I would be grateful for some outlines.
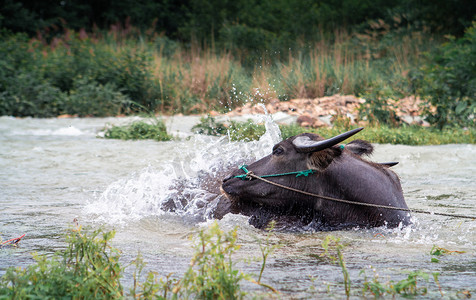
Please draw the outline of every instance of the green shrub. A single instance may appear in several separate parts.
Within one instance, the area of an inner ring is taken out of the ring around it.
[[[158,141],[168,141],[173,138],[167,133],[165,124],[162,121],[156,120],[152,125],[143,121],[138,121],[126,126],[114,126],[106,130],[104,137],[110,139],[135,140],[152,139]]]
[[[116,86],[112,83],[107,83],[103,85],[86,78],[78,78],[74,83],[74,85],[65,104],[64,112],[70,114],[76,114],[81,117],[88,116],[93,116],[98,117],[119,115],[123,110],[131,102],[129,98],[117,90]]]
[[[199,123],[193,126],[192,129],[195,133],[216,136],[229,135],[231,141],[248,141],[257,140],[264,134],[266,130],[264,125],[254,123],[251,119],[245,122],[241,122],[231,121],[229,125],[225,127],[225,124],[216,121],[214,117],[208,116],[205,118],[201,118]]]
[[[4,79],[4,89],[0,93],[0,115],[9,115],[23,117],[29,116],[36,117],[53,117],[63,113],[65,104],[68,98],[66,94],[46,80],[42,80],[36,73],[19,73],[18,75]]]
[[[423,296],[428,294],[428,286],[430,282],[430,274],[418,270],[409,272],[408,273],[407,277],[399,281],[390,280],[389,282],[385,283],[380,282],[377,275],[370,281],[369,281],[365,275],[365,280],[363,283],[362,291],[364,296],[368,291],[376,298],[380,298],[390,294],[394,299],[396,295],[399,295],[408,298],[412,298],[416,296]],[[439,273],[435,272],[431,274],[442,295],[441,288],[439,284]],[[365,270],[361,270],[361,274],[365,274]],[[427,286],[422,286],[424,282]]]
[[[420,87],[419,91],[420,95],[426,99],[436,108],[435,112],[430,108],[427,109],[427,120],[439,128],[459,126],[468,126],[475,127],[476,101],[476,22],[473,22],[473,26],[468,28],[463,38],[457,39],[451,38],[450,41],[442,45],[429,55],[429,63],[422,68],[422,76],[418,83]]]
[[[200,122],[192,127],[192,131],[197,134],[201,134],[215,136],[225,135],[227,131],[227,130],[226,126],[222,123],[218,122],[218,124],[215,119],[209,115],[205,118],[205,117],[200,118]]]
[[[367,120],[370,124],[377,125],[382,124],[395,127],[400,124],[400,120],[395,112],[396,107],[389,102],[389,99],[394,96],[392,89],[388,86],[379,85],[371,88],[359,96],[367,101],[359,106],[359,117],[363,120]]]
[[[431,145],[452,144],[456,143],[463,144],[472,144],[476,143],[476,129],[467,129],[450,129],[441,131],[434,128],[429,128],[418,126],[409,126],[391,127],[383,125],[379,126],[371,126],[365,127],[365,129],[349,139],[345,142],[349,142],[355,139],[361,139],[366,140],[372,143],[387,144],[420,145]],[[334,136],[357,127],[357,126],[346,127],[335,126],[331,128],[321,128],[313,130],[312,131],[326,138]]]
[[[62,113],[64,103],[67,98],[67,94],[63,92],[42,76],[42,72],[38,67],[38,62],[35,51],[28,43],[29,41],[25,35],[21,34],[12,35],[4,33],[0,33],[0,115],[47,117],[55,116]]]
[[[422,145],[434,145],[458,143],[463,143],[472,144],[476,143],[476,129],[471,128],[467,129],[450,129],[438,130],[434,128],[427,128],[419,126],[403,126],[396,127],[385,125],[371,125],[366,127],[363,131],[347,140],[349,142],[355,139],[362,139],[367,140],[373,143],[389,144]],[[301,127],[296,124],[288,125],[279,125],[283,140],[302,133],[309,132],[318,134],[323,137],[328,138],[358,127],[342,121],[335,121],[333,127],[311,128]],[[228,129],[231,140],[236,141],[245,141],[258,140],[266,131],[265,126],[260,124],[256,124],[250,120],[246,122],[232,122]],[[220,122],[216,123],[216,121],[214,126],[224,126]]]
[[[24,269],[18,268],[8,268],[6,274],[0,277],[0,292],[1,298],[10,299],[58,299],[66,297],[72,299],[117,299],[123,297],[123,288],[120,281],[123,270],[119,263],[120,252],[109,245],[110,241],[114,236],[114,232],[102,233],[100,229],[90,233],[83,233],[80,228],[69,230],[66,240],[68,244],[66,249],[55,254],[50,259],[45,255],[35,255],[36,264],[31,265]]]
[[[153,42],[155,46],[159,53],[169,58],[173,56],[180,48],[180,44],[177,42],[168,38],[165,36],[160,36],[155,38]]]
[[[133,276],[134,282],[129,295],[125,292],[120,280],[126,269],[120,265],[120,250],[110,246],[112,238],[116,235],[114,231],[104,233],[101,229],[90,232],[85,232],[79,227],[68,230],[66,238],[67,246],[65,250],[60,251],[49,257],[45,255],[34,255],[36,263],[24,268],[8,268],[5,274],[0,277],[0,299],[123,299],[129,297],[136,299],[242,299],[246,293],[241,290],[240,285],[241,280],[245,279],[276,292],[274,288],[260,282],[254,281],[251,277],[236,269],[231,257],[240,247],[237,243],[237,228],[225,233],[215,221],[207,230],[202,230],[198,233],[195,246],[195,253],[188,269],[181,279],[171,279],[171,274],[164,278],[158,278],[157,272],[149,272],[144,279],[141,275],[145,265],[140,252],[133,263],[136,267]],[[274,248],[268,246],[268,238],[265,243],[266,257]]]
[[[233,141],[247,141],[258,140],[266,131],[265,126],[261,124],[257,124],[252,121],[253,120],[249,120],[245,122],[237,122],[233,121],[231,122],[228,130],[230,139]]]
[[[246,294],[240,290],[239,282],[247,277],[241,271],[234,269],[234,264],[232,260],[232,255],[241,247],[236,244],[237,236],[237,228],[231,231],[226,233],[221,230],[216,222],[209,227],[208,231],[200,231],[198,238],[198,242],[195,246],[195,254],[191,261],[190,267],[183,277],[173,289],[173,293],[181,299],[185,298],[200,299],[241,299]]]
[[[233,24],[221,28],[219,33],[220,39],[224,44],[226,49],[233,52],[235,56],[243,58],[243,63],[248,66],[252,66],[263,61],[263,56],[270,49],[274,49],[274,51],[279,52],[279,48],[283,49],[278,40],[280,40],[276,34],[262,28],[255,28],[239,24]]]
[[[93,78],[102,84],[114,83],[121,92],[126,95],[132,100],[154,112],[157,104],[154,100],[159,96],[152,93],[152,82],[150,68],[151,56],[139,49],[135,49],[132,47],[125,47],[124,51],[118,53],[102,50],[102,55],[105,59],[95,59],[94,62]]]

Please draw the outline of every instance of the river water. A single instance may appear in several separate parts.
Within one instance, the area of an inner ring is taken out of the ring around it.
[[[190,237],[214,221],[208,218],[214,206],[205,204],[216,198],[220,181],[229,170],[245,162],[250,162],[270,153],[273,144],[280,139],[275,123],[268,120],[268,132],[259,142],[243,143],[229,143],[227,139],[192,135],[189,128],[198,121],[199,117],[176,117],[167,120],[169,131],[180,138],[170,142],[106,140],[98,137],[105,125],[130,122],[131,118],[40,119],[0,117],[0,237],[4,240],[26,234],[19,247],[0,250],[0,276],[8,266],[25,266],[33,262],[31,252],[48,253],[64,248],[64,232],[76,219],[83,225],[117,230],[113,245],[122,250],[124,263],[131,262],[140,250],[147,264],[147,270],[153,270],[164,276],[172,272],[178,277],[186,270],[193,253]],[[277,232],[272,234],[270,240],[281,245],[268,259],[262,281],[276,288],[282,298],[345,297],[341,268],[320,258],[322,239],[331,234],[345,243],[344,256],[352,283],[352,294],[357,298],[364,281],[371,281],[376,275],[381,283],[400,280],[407,277],[409,271],[420,271],[430,274],[429,283],[421,279],[418,285],[429,288],[428,298],[441,297],[431,274],[439,271],[439,283],[446,299],[462,291],[476,292],[476,220],[428,215],[414,214],[412,226],[394,229],[379,228],[324,232]],[[408,207],[430,211],[476,215],[476,145],[417,146],[377,145],[372,160],[381,162],[400,161],[393,169],[400,175]],[[247,217],[229,214],[217,223],[226,231],[238,227],[238,241],[242,246],[235,256],[237,267],[246,272],[257,274],[261,266],[259,261],[260,253],[257,240],[265,240],[266,233],[249,225]],[[464,252],[444,255],[435,263],[430,252],[433,246]],[[250,291],[266,292],[246,282],[243,289]],[[132,269],[124,278],[126,286],[131,282]],[[163,209],[174,206],[173,213]]]

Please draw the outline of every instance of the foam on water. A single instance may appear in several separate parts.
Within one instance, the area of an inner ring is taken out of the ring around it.
[[[212,214],[220,196],[220,186],[223,178],[232,170],[242,164],[252,162],[270,153],[274,145],[281,140],[279,128],[269,115],[263,116],[267,132],[257,141],[245,143],[241,142],[229,142],[227,138],[214,139],[210,137],[194,136],[191,140],[177,143],[175,154],[170,160],[162,163],[160,167],[154,167],[150,166],[125,178],[112,183],[107,188],[96,200],[85,206],[84,213],[94,215],[97,221],[113,224],[125,224],[130,221],[136,221],[145,217],[172,214],[182,216],[194,221],[204,221]]]

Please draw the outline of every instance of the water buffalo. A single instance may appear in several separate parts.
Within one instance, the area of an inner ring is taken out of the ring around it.
[[[259,228],[265,227],[271,220],[303,227],[307,226],[319,230],[353,227],[373,227],[385,225],[393,228],[401,224],[406,225],[410,223],[409,212],[377,207],[371,207],[338,202],[301,193],[268,183],[256,178],[244,175],[246,170],[255,175],[265,177],[269,181],[298,190],[326,197],[330,197],[354,202],[375,204],[407,209],[398,176],[388,168],[396,163],[377,164],[363,159],[362,155],[371,153],[373,149],[370,143],[360,140],[345,145],[337,145],[364,128],[358,128],[329,139],[324,139],[318,135],[305,133],[284,140],[274,146],[271,154],[243,168],[234,170],[229,177],[223,180],[222,188],[229,201],[228,209],[232,212],[251,216],[250,223]],[[273,177],[265,175],[280,175]]]

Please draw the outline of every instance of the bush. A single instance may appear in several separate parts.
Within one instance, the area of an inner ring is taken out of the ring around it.
[[[114,83],[120,91],[134,101],[152,111],[156,109],[157,104],[155,99],[159,96],[152,93],[152,82],[150,69],[150,56],[143,51],[131,48],[125,48],[127,49],[119,53],[114,53],[111,51],[103,51],[101,55],[104,56],[104,59],[95,59],[94,62],[92,77],[101,84]]]
[[[49,257],[45,255],[34,255],[36,263],[25,268],[8,268],[5,275],[0,277],[0,299],[122,299],[126,298],[141,299],[241,299],[247,294],[241,290],[240,282],[244,279],[273,291],[278,292],[270,286],[260,282],[261,274],[258,281],[253,280],[250,276],[236,269],[231,257],[241,247],[237,243],[237,228],[225,233],[215,221],[207,230],[201,230],[198,234],[195,245],[195,253],[188,269],[181,279],[170,279],[171,273],[165,278],[158,278],[157,272],[149,272],[145,277],[141,277],[145,264],[140,253],[134,262],[136,268],[133,275],[134,282],[129,294],[125,292],[120,280],[127,268],[120,265],[120,250],[110,246],[112,238],[116,235],[114,231],[104,233],[101,229],[86,233],[79,227],[69,230],[66,238],[67,248]],[[269,245],[269,239],[266,239],[265,244],[260,246],[265,248],[263,256],[270,254],[275,248]],[[266,266],[264,258],[261,271]]]
[[[38,255],[34,256],[36,263],[24,269],[18,268],[9,268],[0,279],[0,295],[6,299],[58,299],[66,297],[74,299],[106,299],[123,298],[123,288],[120,281],[123,270],[119,263],[120,252],[109,245],[110,241],[114,236],[114,232],[103,233],[99,230],[89,233],[83,233],[80,228],[70,230],[67,236],[68,247],[64,251],[56,253],[50,258]]]
[[[168,38],[165,36],[160,36],[155,38],[153,42],[154,42],[156,49],[162,55],[169,58],[173,56],[180,48],[180,44],[177,42]]]
[[[21,117],[31,116],[34,117],[53,117],[63,113],[65,103],[69,97],[59,89],[47,81],[43,80],[35,73],[21,73],[16,76],[4,79],[4,89],[0,93],[0,115],[9,115]]]
[[[234,269],[234,264],[231,259],[233,254],[241,247],[236,244],[237,238],[237,228],[227,233],[223,232],[216,222],[209,227],[208,231],[200,231],[198,238],[198,242],[195,247],[195,254],[191,261],[190,267],[184,275],[183,279],[176,285],[173,291],[180,299],[184,298],[201,299],[241,299],[246,294],[240,290],[239,282],[247,276],[240,271]]]
[[[126,126],[114,126],[106,130],[104,138],[114,139],[131,140],[135,140],[152,139],[158,141],[168,141],[173,138],[167,133],[165,124],[161,121],[157,120],[152,124],[150,124],[142,121],[136,122]]]
[[[265,126],[260,124],[255,124],[251,119],[245,122],[241,122],[231,121],[230,125],[226,126],[222,123],[215,120],[215,118],[209,116],[206,118],[201,118],[200,123],[195,125],[192,129],[195,133],[200,134],[204,134],[208,135],[217,136],[229,135],[231,141],[248,141],[257,140],[266,132]]]
[[[131,103],[130,99],[117,90],[116,86],[112,83],[108,83],[104,85],[99,84],[86,78],[79,78],[74,82],[74,86],[65,104],[64,112],[70,114],[76,114],[81,117],[90,116],[98,117],[119,115],[124,107],[127,107],[129,103]]]
[[[22,34],[13,35],[1,32],[0,37],[0,115],[10,115],[22,117],[26,116],[43,117],[55,116],[61,113],[67,97],[67,95],[49,81],[44,79],[41,71],[38,67],[38,62],[35,58],[35,54],[29,45],[27,37]]]
[[[435,51],[429,55],[429,64],[422,68],[422,76],[419,80],[419,93],[433,105],[435,109],[427,108],[426,112],[428,121],[439,128],[457,126],[475,126],[476,102],[476,22],[473,22],[473,26],[468,28],[463,38],[457,39],[451,38],[451,40],[441,46]]]
[[[235,56],[244,58],[242,60],[246,66],[253,66],[263,60],[263,54],[271,49],[278,54],[281,49],[279,48],[284,48],[278,41],[279,39],[277,35],[271,32],[261,28],[255,28],[239,24],[235,24],[222,27],[219,33],[220,39],[225,46],[225,49],[231,51]]]
[[[261,124],[257,124],[252,121],[253,120],[249,120],[245,122],[238,122],[232,121],[229,127],[229,136],[232,141],[244,141],[249,142],[247,141],[258,140],[266,131],[265,126]]]
[[[216,122],[215,118],[214,118],[209,115],[207,117],[203,117],[200,119],[200,123],[197,124],[192,127],[192,131],[197,134],[201,134],[214,136],[218,136],[226,134],[227,130],[227,127],[222,123]]]
[[[394,95],[393,90],[388,86],[378,84],[375,86],[370,88],[359,96],[363,98],[367,101],[359,106],[359,117],[363,120],[367,121],[371,124],[376,125],[382,124],[396,127],[400,122],[399,118],[395,112],[396,107],[389,101]]]

